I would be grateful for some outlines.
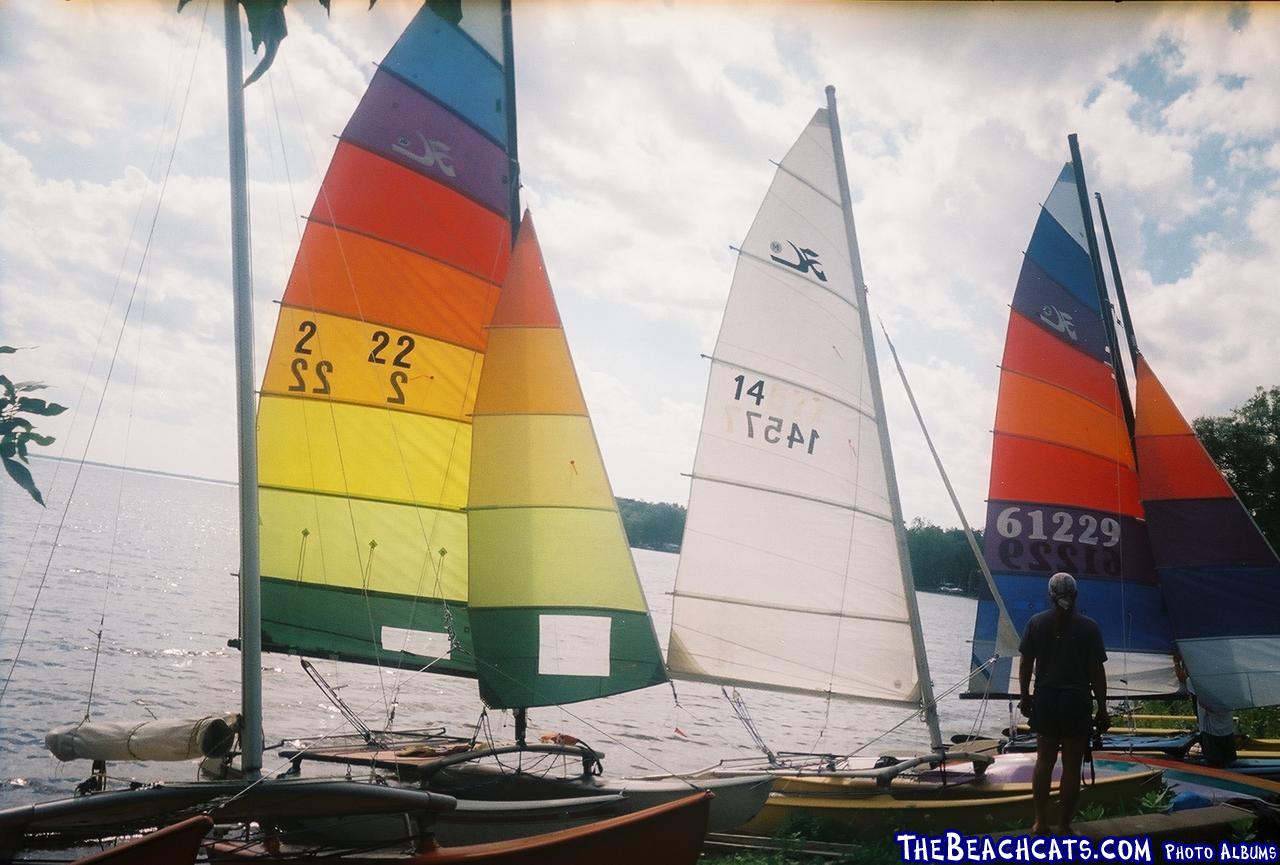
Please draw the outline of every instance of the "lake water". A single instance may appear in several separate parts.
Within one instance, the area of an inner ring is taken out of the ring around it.
[[[88,774],[88,763],[61,764],[43,747],[44,734],[54,726],[78,721],[85,715],[92,681],[92,717],[98,720],[143,720],[151,716],[187,717],[239,709],[239,653],[225,645],[236,630],[237,513],[234,487],[85,465],[55,550],[54,540],[76,466],[40,459],[32,467],[50,505],[42,510],[6,478],[0,478],[0,603],[6,612],[0,639],[0,683],[6,678],[25,628],[26,640],[0,706],[0,808],[65,795]],[[755,754],[749,737],[715,686],[678,681],[678,707],[670,687],[662,686],[565,707],[529,710],[530,733],[566,732],[604,752],[609,773],[694,769],[725,757]],[[383,727],[388,702],[398,689],[397,728],[448,726],[453,733],[470,732],[481,709],[473,680],[391,671],[327,661],[316,664],[371,727]],[[901,709],[765,692],[743,692],[758,730],[772,749],[850,751],[905,719]],[[263,660],[264,739],[270,745],[292,737],[351,731],[302,670],[296,657],[268,655]],[[936,691],[962,681],[967,671],[975,602],[963,597],[923,594],[918,597]],[[666,643],[677,555],[636,549],[635,557],[660,638]],[[194,778],[194,764],[121,764],[113,764],[113,774],[149,779]],[[942,702],[943,734],[970,731],[980,704],[951,698]],[[924,722],[914,718],[873,746],[870,752],[927,742]],[[496,737],[509,738],[514,734],[509,713],[490,714]],[[987,730],[1003,726],[1005,706],[992,704]],[[101,649],[94,673],[96,635],[105,610]],[[264,765],[284,768],[271,750]],[[47,578],[31,611],[47,563]]]

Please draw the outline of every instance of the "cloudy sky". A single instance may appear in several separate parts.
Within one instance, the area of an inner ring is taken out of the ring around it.
[[[516,2],[515,35],[522,177],[616,493],[629,497],[684,502],[712,345],[735,262],[730,247],[744,237],[779,160],[834,84],[837,88],[862,255],[874,309],[894,337],[970,519],[981,525],[999,361],[1009,300],[1038,208],[1067,156],[1066,134],[1079,132],[1090,188],[1104,193],[1143,350],[1187,416],[1227,411],[1262,385],[1280,384],[1280,142],[1280,7],[1238,5],[1098,5]],[[71,456],[82,452],[118,340],[119,348],[89,458],[230,480],[235,473],[221,8],[194,0],[180,16],[165,2],[0,3],[0,343],[33,347],[2,361],[11,379],[44,379],[74,411],[46,424]],[[315,0],[296,0],[287,7],[290,34],[271,73],[247,92],[259,369],[300,232],[335,142],[374,68],[419,4],[405,0],[335,3],[328,20]],[[882,365],[905,511],[948,526],[956,522],[882,347]]]

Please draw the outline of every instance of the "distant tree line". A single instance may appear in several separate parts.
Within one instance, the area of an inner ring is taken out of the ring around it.
[[[679,552],[683,533],[686,511],[684,507],[670,503],[654,503],[618,497],[617,501],[628,540],[632,547],[671,552]]]
[[[1267,389],[1258,387],[1252,397],[1228,415],[1196,418],[1192,424],[1195,432],[1273,547],[1280,550],[1280,385]]]
[[[983,579],[977,562],[961,528],[944,529],[917,516],[906,529],[908,549],[915,586],[920,590],[936,591],[946,587],[958,589],[966,595],[976,596],[979,582]],[[977,539],[981,547],[982,531],[976,531]]]

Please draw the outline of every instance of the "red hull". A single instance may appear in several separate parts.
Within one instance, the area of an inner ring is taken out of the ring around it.
[[[72,865],[178,865],[195,861],[203,840],[213,825],[213,820],[206,816],[196,816],[75,861]]]
[[[657,861],[669,865],[692,865],[698,861],[706,833],[712,794],[704,792],[658,806],[579,827],[522,839],[461,847],[443,848],[400,857],[351,855],[325,855],[306,848],[283,848],[277,853],[269,853],[260,845],[247,846],[230,842],[216,842],[211,849],[212,857],[246,861],[265,856],[275,862],[305,862],[311,865],[387,865],[392,862],[407,865],[451,865],[456,862],[495,865],[517,865],[553,862],[557,865],[651,865]]]

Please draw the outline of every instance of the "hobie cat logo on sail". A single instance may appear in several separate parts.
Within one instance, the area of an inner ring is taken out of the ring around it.
[[[447,144],[435,139],[429,139],[420,132],[416,133],[421,144],[422,152],[415,151],[408,137],[404,136],[399,137],[392,146],[393,150],[429,168],[436,167],[448,177],[456,177],[456,172],[451,161],[450,148]]]
[[[1077,337],[1072,316],[1062,312],[1052,305],[1046,305],[1042,308],[1039,319],[1055,330],[1066,335],[1073,341],[1077,341]]]
[[[776,253],[783,252],[783,247],[779,242],[775,241],[770,244],[771,256],[772,260],[803,273],[812,272],[822,283],[827,281],[825,274],[820,268],[821,263],[816,252],[811,249],[798,247],[794,242],[787,241],[798,257],[798,261],[793,262],[781,257]]]

